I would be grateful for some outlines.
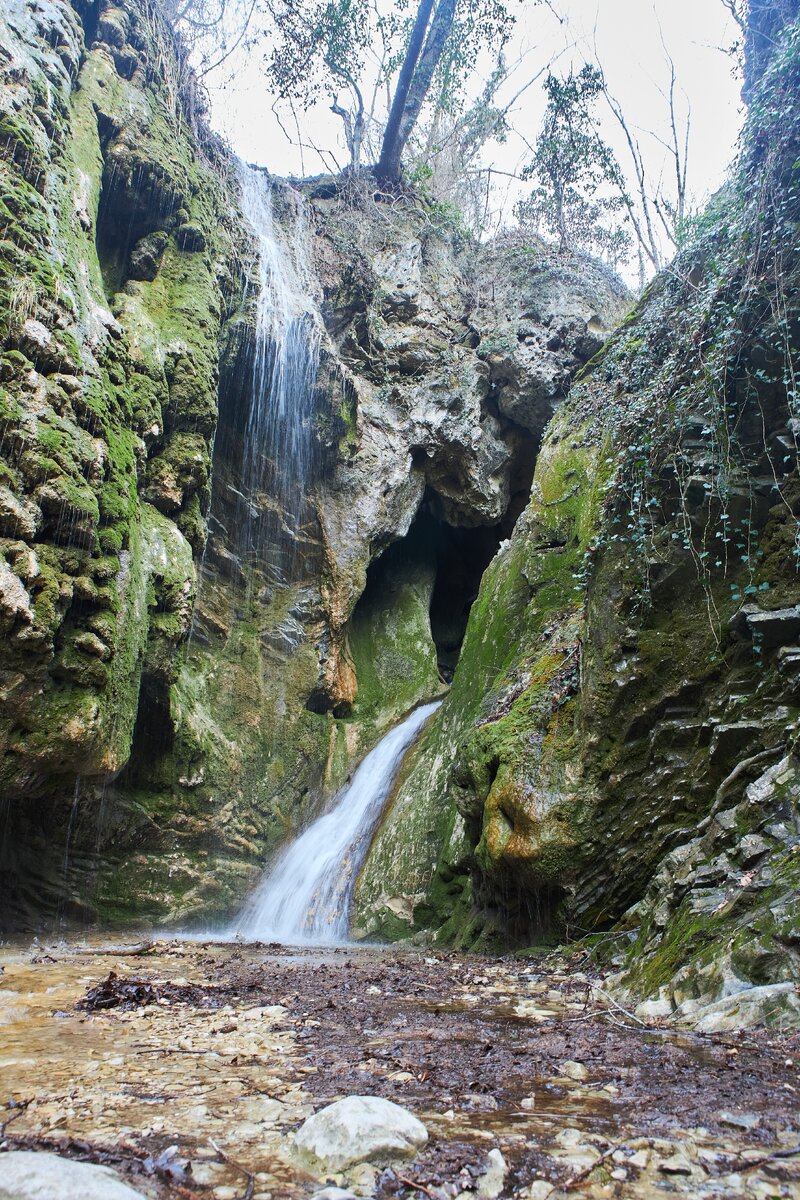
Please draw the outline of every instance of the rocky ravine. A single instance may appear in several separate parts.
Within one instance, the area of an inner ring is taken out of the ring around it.
[[[268,488],[242,496],[242,438],[251,396],[256,266],[229,159],[189,117],[194,100],[178,48],[149,7],[12,4],[2,28],[3,299],[0,591],[4,919],[13,927],[47,921],[208,920],[236,906],[269,855],[335,789],[384,729],[453,677],[449,696],[408,767],[360,881],[360,932],[474,947],[614,931],[602,944],[633,998],[688,1013],[720,1002],[750,1018],[797,1019],[798,701],[796,258],[797,65],[796,5],[783,4],[748,59],[749,119],[736,172],[668,273],[658,278],[605,348],[602,340],[624,314],[628,297],[592,262],[562,260],[514,237],[480,251],[438,206],[412,193],[388,205],[362,184],[328,178],[274,186],[276,224],[288,248],[300,229],[322,341],[306,497],[296,513],[280,513]],[[244,556],[236,528],[244,505],[268,530],[262,554]]]
[[[418,197],[390,206],[329,179],[275,190],[276,219],[289,245],[301,219],[324,344],[317,388],[309,501],[299,526],[282,521],[268,493],[243,497],[250,510],[265,513],[266,542],[255,562],[244,563],[236,532],[241,519],[242,434],[251,402],[255,247],[236,205],[237,185],[230,161],[188,117],[195,99],[177,46],[151,7],[49,3],[34,11],[19,3],[6,18],[2,147],[6,216],[2,283],[8,312],[3,373],[3,478],[0,508],[3,604],[2,787],[8,806],[2,864],[10,925],[57,912],[66,920],[207,916],[237,903],[270,851],[397,717],[438,690],[454,664],[479,576],[526,499],[538,438],[576,370],[595,352],[628,303],[623,289],[589,262],[555,263],[542,248],[498,248],[480,257],[448,219]]]
[[[34,7],[12,2],[2,15],[0,158],[3,184],[0,283],[3,298],[2,457],[0,492],[0,614],[3,638],[0,702],[0,778],[8,824],[3,835],[4,906],[8,918],[53,904],[70,809],[80,783],[113,779],[129,760],[141,694],[167,695],[177,672],[177,648],[188,632],[209,497],[210,448],[215,427],[219,337],[232,284],[221,161],[214,172],[185,126],[181,66],[149,7],[85,6],[46,1]]]

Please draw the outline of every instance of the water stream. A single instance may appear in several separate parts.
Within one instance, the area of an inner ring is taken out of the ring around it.
[[[361,763],[349,784],[339,792],[329,810],[316,820],[285,850],[252,895],[231,932],[245,938],[290,944],[337,945],[347,941],[350,906],[358,873],[401,766],[405,754],[441,700],[422,705],[386,735]]]
[[[238,530],[239,551],[252,568],[271,566],[278,575],[290,575],[306,518],[313,451],[313,414],[319,362],[321,325],[313,300],[314,278],[310,260],[310,240],[303,198],[285,184],[280,194],[287,218],[280,224],[275,220],[273,187],[266,172],[242,163],[239,170],[243,212],[254,236],[258,252],[257,280],[258,288],[248,414],[243,434],[241,486],[242,518]]]

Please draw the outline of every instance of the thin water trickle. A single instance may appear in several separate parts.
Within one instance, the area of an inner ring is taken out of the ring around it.
[[[62,866],[62,895],[58,907],[57,919],[61,925],[64,920],[64,911],[68,892],[69,878],[70,857],[74,828],[78,812],[81,794],[81,777],[77,776],[75,782],[72,804],[67,828],[63,861]]]
[[[260,568],[270,561],[271,551],[281,546],[282,567],[290,573],[295,549],[305,521],[313,450],[313,414],[320,355],[321,325],[313,299],[313,273],[310,263],[310,240],[303,198],[284,184],[292,233],[290,240],[274,219],[272,184],[264,171],[241,163],[239,171],[243,210],[258,248],[258,294],[250,395],[242,458],[240,551]]]
[[[230,933],[235,936],[290,944],[336,945],[347,942],[350,908],[357,875],[407,750],[441,701],[435,701],[419,707],[381,740],[358,767],[350,784],[337,795],[330,810],[318,819],[287,848],[253,894]]]

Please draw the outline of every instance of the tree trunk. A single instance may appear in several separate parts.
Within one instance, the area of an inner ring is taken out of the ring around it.
[[[419,116],[423,104],[431,85],[432,79],[452,30],[458,0],[439,0],[431,23],[423,52],[413,78],[401,119],[399,135],[399,150],[398,159]]]
[[[389,115],[376,173],[381,182],[395,183],[399,178],[402,153],[429,89],[433,76],[451,32],[458,0],[440,0],[432,17],[433,0],[421,0]]]

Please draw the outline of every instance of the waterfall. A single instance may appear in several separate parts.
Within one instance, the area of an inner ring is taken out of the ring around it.
[[[266,561],[280,575],[290,575],[308,509],[308,488],[312,466],[314,397],[319,364],[321,326],[313,301],[313,273],[310,263],[307,218],[301,195],[282,184],[280,194],[288,211],[287,223],[294,229],[290,238],[275,220],[273,188],[265,171],[241,163],[239,172],[244,216],[252,230],[258,250],[256,324],[249,387],[249,402],[242,442],[240,550],[259,567]]]
[[[349,784],[336,795],[330,808],[288,847],[256,889],[231,932],[246,938],[296,944],[339,944],[347,940],[350,905],[357,876],[403,760],[404,755],[431,714],[440,706],[441,700],[422,705],[383,738],[361,763]]]

